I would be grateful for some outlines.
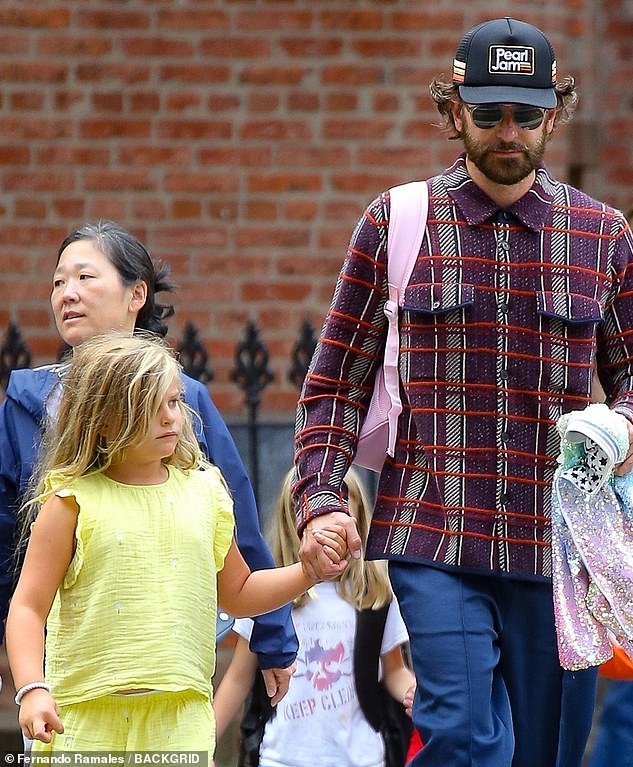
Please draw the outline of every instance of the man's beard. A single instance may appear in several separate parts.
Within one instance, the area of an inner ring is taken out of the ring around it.
[[[467,156],[474,165],[492,182],[509,186],[516,184],[523,180],[540,165],[545,152],[548,136],[543,125],[539,141],[534,148],[528,148],[524,145],[517,142],[508,143],[500,141],[492,144],[483,145],[475,139],[465,126],[461,134]],[[492,152],[508,150],[520,152],[520,156],[504,157]]]

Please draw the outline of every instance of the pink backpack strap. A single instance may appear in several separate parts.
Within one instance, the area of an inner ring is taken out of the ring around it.
[[[390,189],[390,210],[387,247],[387,274],[389,297],[385,305],[384,311],[388,321],[388,327],[383,365],[384,375],[384,386],[391,402],[388,417],[388,437],[387,454],[393,457],[395,449],[397,421],[402,409],[400,397],[398,364],[400,347],[398,318],[399,310],[404,301],[404,293],[417,259],[426,228],[428,212],[428,186],[426,181],[417,181],[396,186]]]
[[[396,287],[399,293],[404,293],[404,289],[408,283],[418,255],[426,227],[428,212],[428,186],[426,181],[416,181],[393,187],[389,190],[390,198],[390,210],[387,245],[388,249],[387,272],[389,285]]]

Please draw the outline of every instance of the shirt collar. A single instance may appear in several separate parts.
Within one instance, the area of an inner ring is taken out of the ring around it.
[[[468,173],[464,154],[443,174],[448,194],[460,210],[469,225],[479,225],[495,217],[502,209],[481,188],[477,186]],[[553,187],[555,183],[542,164],[537,170],[534,184],[524,196],[506,210],[526,227],[539,232],[551,215],[551,204],[553,197]]]

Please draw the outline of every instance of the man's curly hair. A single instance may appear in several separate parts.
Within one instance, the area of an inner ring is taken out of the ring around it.
[[[446,83],[436,77],[431,83],[429,87],[430,94],[442,118],[441,127],[449,133],[449,139],[457,139],[462,136],[455,126],[451,105],[452,101],[459,104],[464,103],[459,95],[458,86],[453,83]],[[554,88],[556,93],[557,103],[555,121],[555,125],[569,122],[572,118],[578,102],[578,94],[576,90],[575,79],[571,76],[567,76],[557,82]]]

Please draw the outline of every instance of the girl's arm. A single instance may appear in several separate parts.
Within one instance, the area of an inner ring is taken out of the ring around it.
[[[381,656],[384,683],[387,689],[394,699],[404,704],[406,694],[409,689],[416,684],[415,676],[411,670],[405,665],[402,650],[402,645],[398,645],[391,650]]]
[[[43,505],[32,528],[25,558],[18,583],[10,605],[6,628],[6,644],[10,668],[16,689],[32,683],[44,682],[44,628],[53,600],[67,570],[74,552],[74,542],[78,508],[73,498],[63,498],[53,495]],[[48,743],[52,739],[51,731],[63,732],[63,728],[54,699],[45,689],[37,688],[26,693],[22,699],[19,716],[20,725],[25,736]]]
[[[240,709],[252,687],[257,672],[258,662],[257,656],[250,651],[248,641],[240,636],[238,640],[230,663],[213,697],[213,705],[216,722],[216,742],[220,739]]]
[[[218,600],[223,609],[236,617],[249,617],[271,611],[296,598],[316,583],[304,573],[302,565],[298,563],[287,566],[251,572],[233,540],[226,556],[223,569],[218,573]]]

